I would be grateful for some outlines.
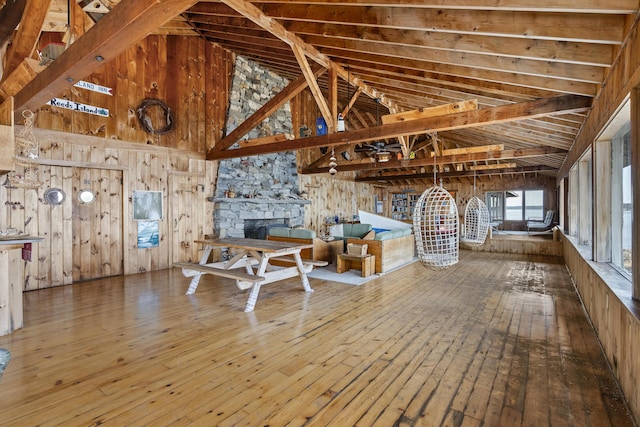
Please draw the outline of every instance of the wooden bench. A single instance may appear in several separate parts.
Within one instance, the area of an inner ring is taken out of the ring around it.
[[[375,272],[375,255],[360,255],[338,254],[337,259],[336,272],[340,274],[350,270],[351,268],[361,270],[361,277],[367,277],[371,275]]]
[[[253,275],[237,269],[228,269],[230,270],[193,263],[183,263],[179,262],[174,264],[174,267],[178,267],[184,270],[191,270],[237,280],[239,281],[250,282],[254,283],[264,281],[265,277]],[[184,274],[188,277],[195,274]]]
[[[281,265],[278,263],[289,265],[294,265],[296,262],[294,258],[288,257],[274,257],[269,259],[271,260],[273,265]],[[316,267],[323,267],[329,264],[327,261],[319,260],[301,259],[304,266],[310,265]]]

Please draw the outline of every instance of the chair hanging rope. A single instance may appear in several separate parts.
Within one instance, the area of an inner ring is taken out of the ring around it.
[[[438,270],[447,268],[458,262],[459,254],[458,236],[459,232],[457,207],[454,199],[448,191],[435,183],[435,166],[436,162],[434,157],[434,185],[423,192],[417,201],[413,213],[413,226],[418,257],[422,264],[429,268]]]

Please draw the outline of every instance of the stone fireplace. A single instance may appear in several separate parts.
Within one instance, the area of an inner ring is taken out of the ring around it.
[[[245,234],[245,229],[249,221],[255,226],[256,222],[262,222],[262,227],[279,224],[286,224],[293,227],[304,225],[304,206],[311,203],[307,200],[284,200],[255,198],[251,199],[245,198],[220,198],[211,200],[215,203],[214,210],[214,231],[218,237],[250,237]]]
[[[214,210],[214,231],[218,237],[247,237],[245,233],[246,223],[258,221],[265,221],[264,227],[273,224],[287,224],[293,227],[304,225],[304,206],[311,203],[298,195],[299,183],[295,151],[220,160],[215,195],[210,200],[215,203]],[[231,131],[287,85],[287,80],[238,55],[235,65],[227,122],[227,134]],[[292,133],[291,113],[288,102],[243,138],[250,139],[276,134]],[[229,193],[234,193],[235,197],[228,197]]]

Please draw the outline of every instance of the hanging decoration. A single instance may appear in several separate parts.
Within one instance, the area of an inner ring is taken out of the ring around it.
[[[170,109],[166,103],[159,99],[153,98],[147,98],[142,101],[140,105],[136,108],[136,112],[141,125],[146,132],[153,135],[162,135],[171,131],[174,127],[174,120]],[[152,107],[158,107],[162,110],[164,118],[164,124],[160,126],[155,126],[151,118],[150,111]]]
[[[337,172],[336,166],[337,166],[336,158],[334,153],[334,149],[332,147],[332,149],[329,166],[329,174],[330,172],[331,176],[334,176]]]
[[[39,144],[33,132],[33,123],[34,113],[29,110],[25,110],[22,114],[25,120],[23,128],[15,138],[15,161],[14,159],[15,170],[7,174],[8,188],[38,188],[42,183],[39,179],[39,169],[37,161],[39,154]]]
[[[454,199],[448,191],[436,184],[436,162],[434,156],[434,186],[424,191],[417,201],[413,213],[413,226],[418,257],[422,264],[429,268],[437,270],[447,268],[457,263],[459,256],[459,246],[458,242],[459,232],[457,207]]]

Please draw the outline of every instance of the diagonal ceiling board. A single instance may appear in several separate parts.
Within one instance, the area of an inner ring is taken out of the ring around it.
[[[21,114],[24,109],[35,111],[50,99],[57,96],[76,82],[97,70],[103,63],[96,60],[96,56],[100,55],[107,61],[113,59],[135,42],[140,40],[173,17],[181,13],[196,2],[193,0],[123,0],[73,44],[59,57],[19,92],[15,96],[15,112]]]
[[[578,3],[574,0],[540,0],[533,2],[526,0],[498,0],[490,2],[483,0],[403,0],[401,4],[394,0],[349,0],[349,4],[355,5],[378,6],[389,6],[415,8],[423,8],[442,9],[446,3],[447,9],[462,10],[504,10],[538,12],[570,12],[612,14],[634,14],[639,6],[637,0],[617,0],[613,1],[591,0],[582,0]],[[344,0],[264,0],[260,3],[279,3],[294,4],[298,3],[309,4],[345,4]]]
[[[591,96],[595,96],[597,89],[597,85],[592,83],[553,79],[500,71],[466,67],[464,63],[456,65],[449,65],[411,59],[392,57],[362,52],[351,52],[345,49],[325,48],[321,51],[335,60],[339,59],[348,62],[355,59],[370,64],[372,69],[378,65],[389,66],[396,66],[409,69],[430,72],[456,78],[456,77],[488,82],[492,83],[512,85],[539,90],[552,91],[558,93],[570,93]]]
[[[423,47],[394,45],[378,43],[373,41],[357,41],[314,36],[306,38],[309,42],[320,49],[325,48],[341,49],[346,51],[376,54],[387,57],[416,60],[438,64],[456,66],[463,63],[466,67],[484,70],[514,73],[542,78],[568,80],[596,84],[602,82],[604,78],[604,66],[573,64],[535,60],[520,58],[516,61],[511,57],[500,55],[488,55],[472,53],[448,51]]]
[[[335,123],[336,119],[332,114],[331,109],[324,97],[317,82],[313,72],[306,58],[303,48],[294,43],[291,47],[305,78],[306,78],[307,84],[326,123],[329,132],[334,132],[336,127]]]
[[[341,24],[301,21],[287,21],[284,25],[289,30],[299,35],[307,42],[318,46],[320,38],[331,39],[334,44],[340,39],[350,43],[363,41],[395,46],[436,49],[446,51],[508,57],[523,59],[609,67],[613,57],[613,45],[512,37],[512,38],[472,34],[433,32],[426,29],[414,30],[362,26],[352,25],[348,23]]]
[[[428,30],[436,32],[451,32],[465,34],[478,34],[482,35],[582,42],[595,42],[609,44],[622,44],[625,20],[624,15],[610,14],[594,14],[582,13],[510,11],[506,10],[459,10],[447,9],[445,5],[440,9],[353,6],[349,5],[265,4],[255,2],[265,15],[278,20],[290,20],[341,23],[348,23],[356,25],[404,29]]]
[[[440,74],[430,71],[411,68],[402,68],[397,65],[372,64],[352,59],[349,62],[352,69],[366,80],[367,76],[383,74],[398,79],[405,79],[432,87],[464,93],[475,98],[484,97],[501,99],[512,102],[517,102],[530,99],[550,97],[558,94],[550,91],[492,82],[483,80]]]
[[[257,7],[245,0],[221,0],[221,2],[232,8],[239,13],[290,45],[296,45],[304,52],[306,56],[326,68],[331,68],[332,61],[312,46],[307,44],[295,34],[288,31],[278,22],[265,14]],[[364,93],[373,98],[379,98],[386,103],[386,97],[382,94],[363,84],[356,79],[352,79],[350,83],[361,89]],[[333,64],[340,77],[346,80],[347,76],[347,72],[336,64]]]

